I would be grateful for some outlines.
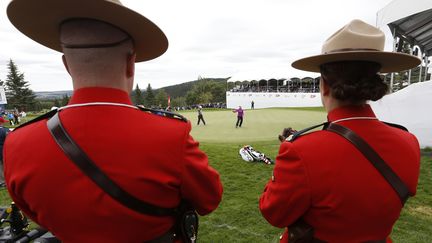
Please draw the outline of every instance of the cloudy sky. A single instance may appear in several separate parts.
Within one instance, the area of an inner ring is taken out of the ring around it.
[[[282,78],[311,76],[311,74],[293,69],[290,65],[295,59],[319,53],[324,40],[341,27],[353,19],[357,18],[375,26],[377,12],[388,4],[392,0],[220,0],[216,1],[202,0],[121,0],[124,5],[144,15],[158,25],[167,35],[169,42],[168,52],[156,59],[137,64],[135,82],[143,89],[150,83],[155,88],[196,80],[198,76],[223,78],[228,77],[254,78],[256,76]],[[9,0],[0,0],[0,79],[5,80],[7,73],[7,64],[10,59],[14,60],[34,91],[72,90],[72,86],[68,75],[61,62],[61,53],[53,51],[32,41],[15,29],[6,16],[6,8]],[[383,30],[387,36],[386,50],[391,50],[391,37],[387,27]]]

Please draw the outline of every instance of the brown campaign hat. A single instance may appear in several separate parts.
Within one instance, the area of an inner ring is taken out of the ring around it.
[[[406,70],[417,66],[421,63],[420,59],[414,56],[403,53],[389,52],[384,52],[385,37],[384,33],[379,29],[360,20],[353,20],[328,38],[323,45],[321,54],[300,59],[292,63],[292,67],[302,70],[314,72],[320,72],[320,65],[327,63],[343,61],[369,61],[378,63],[382,66],[380,71],[385,73]]]
[[[165,35],[155,24],[145,17],[138,13],[122,5],[119,0],[12,0],[7,7],[7,14],[10,20],[15,27],[30,38],[43,45],[55,50],[62,52],[62,48],[60,42],[59,27],[62,22],[69,19],[80,18],[93,19],[105,22],[115,26],[129,34],[134,41],[136,54],[136,62],[144,61],[153,59],[163,54],[168,49],[168,41]]]

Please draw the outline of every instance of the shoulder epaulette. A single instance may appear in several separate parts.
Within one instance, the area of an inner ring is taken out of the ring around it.
[[[152,109],[143,107],[141,106],[137,106],[141,111],[148,112],[153,114],[158,115],[165,117],[179,120],[185,122],[187,122],[187,118],[177,113],[172,112],[168,111]]]
[[[393,127],[403,130],[408,132],[408,129],[405,127],[401,125],[392,123],[384,122],[385,124],[390,126]]]
[[[56,109],[52,110],[31,120],[22,124],[12,130],[14,131],[18,129],[26,126],[31,124],[42,120],[47,119],[55,115],[58,111],[59,110]]]
[[[294,133],[287,138],[286,137],[286,141],[292,142],[296,139],[302,135],[306,134],[309,131],[319,127],[323,126],[323,131],[328,126],[329,122],[324,122],[324,123],[312,126],[301,130]]]

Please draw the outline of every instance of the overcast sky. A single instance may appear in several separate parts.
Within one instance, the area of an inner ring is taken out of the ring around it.
[[[168,37],[169,47],[166,53],[157,59],[136,64],[135,82],[142,88],[146,88],[148,83],[155,88],[196,80],[198,76],[220,78],[230,77],[267,76],[275,78],[306,77],[312,74],[291,68],[291,63],[296,59],[320,53],[322,43],[333,33],[351,20],[357,18],[375,26],[377,12],[388,4],[392,0],[220,0],[216,1],[200,0],[121,0],[124,5],[144,15],[158,25]],[[5,81],[7,73],[7,64],[10,59],[14,60],[34,91],[72,90],[71,81],[61,62],[61,53],[54,51],[34,42],[14,28],[6,16],[6,7],[10,0],[0,0],[0,79]],[[387,26],[383,31],[387,34],[386,50],[391,50],[391,38]]]

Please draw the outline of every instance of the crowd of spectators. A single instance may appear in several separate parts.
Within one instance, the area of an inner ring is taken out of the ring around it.
[[[319,87],[318,82],[289,82],[283,85],[260,85],[257,83],[246,83],[236,84],[229,92],[278,92],[301,93],[315,93],[319,92]]]
[[[1,113],[1,117],[8,121],[11,126],[18,125],[23,122],[25,122],[26,118],[27,115],[25,111],[18,111],[18,109],[15,109],[11,110],[3,110]]]
[[[189,110],[193,110],[198,109],[199,105],[200,106],[203,108],[209,108],[222,109],[226,108],[226,103],[218,102],[216,103],[211,103],[201,104],[197,104],[186,106],[173,107],[174,110],[176,111]]]
[[[195,110],[199,108],[199,107],[204,108],[224,109],[226,108],[226,103],[218,102],[216,103],[210,103],[198,104],[183,106],[175,106],[173,107],[169,106],[165,108],[161,107],[162,106],[151,107],[151,109],[157,110],[176,111]]]

